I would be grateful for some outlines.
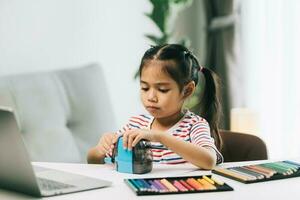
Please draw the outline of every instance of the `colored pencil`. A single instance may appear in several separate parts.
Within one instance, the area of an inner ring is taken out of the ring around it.
[[[141,180],[142,179],[135,179],[134,181],[138,183],[140,185],[140,189],[141,188],[146,191],[148,191],[148,187],[145,185],[144,184]]]
[[[266,163],[264,164],[260,164],[261,166],[275,170],[277,173],[285,175],[289,175],[288,171],[282,168],[278,167],[272,163]]]
[[[155,183],[160,187],[162,192],[169,192],[169,189],[160,182],[160,180],[154,180]]]
[[[298,169],[299,168],[295,166],[288,163],[280,162],[275,163],[278,165],[279,165],[287,167],[287,168],[293,170],[291,171],[296,172]]]
[[[188,191],[188,189],[182,185],[179,181],[175,180],[173,183],[174,186],[179,190],[185,192],[183,191]]]
[[[149,180],[149,184],[150,182],[152,186],[157,189],[158,192],[163,193],[168,191],[166,190],[159,185],[153,180]]]
[[[132,180],[125,180],[131,187],[130,188],[134,190],[136,192],[140,189],[134,185],[131,181]]]
[[[141,190],[145,191],[146,189],[145,190],[144,185],[137,180],[135,179],[130,180],[132,181],[132,183],[136,185],[139,189],[140,190]]]
[[[175,186],[166,179],[162,179],[159,181],[171,191],[173,192],[177,192],[178,190]]]
[[[240,174],[225,168],[216,168],[215,171],[217,171],[223,174],[234,177],[234,178],[244,181],[248,181],[249,179],[249,178]]]
[[[248,169],[244,167],[236,167],[238,168],[234,168],[236,169],[247,174],[253,175],[254,176],[258,179],[263,179],[264,177],[265,176],[259,173],[255,173],[257,172]]]
[[[242,172],[238,170],[233,168],[229,168],[230,171],[233,171],[237,173],[247,177],[249,181],[250,180],[256,180],[257,178],[255,176],[248,174],[244,172]]]
[[[212,176],[211,179],[216,183],[221,186],[224,185],[224,182],[218,179],[214,176]]]
[[[157,190],[153,187],[151,187],[151,183],[150,185],[146,180],[142,179],[138,179],[144,186],[148,191],[151,191],[156,192]]]
[[[193,178],[188,178],[186,181],[187,183],[197,190],[203,190],[204,189],[203,185],[198,182],[198,181]]]
[[[195,189],[185,181],[183,180],[179,180],[180,183],[189,190],[192,191],[196,190]]]
[[[265,176],[265,178],[269,178],[273,175],[272,174],[262,171],[254,167],[246,166],[243,167],[250,170],[251,170],[257,173],[261,174]]]
[[[300,165],[296,165],[296,163],[293,164],[285,161],[280,162],[289,166],[293,167],[298,170],[300,169]]]
[[[272,176],[277,173],[275,170],[268,168],[258,165],[251,165],[247,167],[258,169],[256,170],[259,170],[268,174],[271,176]]]
[[[204,175],[203,178],[204,179],[213,185],[216,183],[210,178]]]
[[[300,164],[292,161],[286,160],[282,162],[288,163],[293,165],[298,166],[298,170],[300,168]]]
[[[284,165],[280,165],[279,162],[274,162],[276,163],[268,163],[271,164],[281,169],[285,170],[288,174],[292,174],[294,171],[289,167],[285,165],[284,167]]]
[[[207,179],[201,178],[203,179],[200,178],[196,180],[203,185],[204,189],[212,190],[216,189],[216,186],[215,186],[206,180]]]

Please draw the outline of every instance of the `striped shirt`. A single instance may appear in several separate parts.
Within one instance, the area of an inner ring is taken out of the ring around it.
[[[166,131],[167,134],[170,134],[175,137],[182,140],[198,145],[198,146],[211,148],[215,150],[217,157],[217,164],[224,162],[221,154],[216,147],[213,139],[210,134],[210,130],[208,122],[203,118],[187,110],[184,116],[176,124]],[[154,162],[168,164],[177,164],[186,162],[183,158],[174,152],[168,149],[160,143],[156,142],[151,142],[152,147],[153,159]],[[130,118],[128,123],[121,129],[116,133],[121,134],[128,130],[137,129],[151,129],[151,124],[153,123],[154,117],[147,115],[139,115]]]

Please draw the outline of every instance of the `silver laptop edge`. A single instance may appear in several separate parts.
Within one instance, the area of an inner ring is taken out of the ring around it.
[[[111,182],[103,180],[95,179],[79,175],[48,169],[43,172],[35,174],[34,170],[32,165],[20,132],[12,109],[8,108],[0,107],[0,182],[0,187],[3,188],[20,192],[35,196],[50,196],[82,191],[110,186]],[[38,182],[38,175],[40,178],[40,175],[47,179],[64,183],[65,184],[69,184],[74,187],[64,189],[42,190]],[[55,178],[64,176],[74,178],[74,184],[70,179],[67,183],[62,180],[56,180]]]

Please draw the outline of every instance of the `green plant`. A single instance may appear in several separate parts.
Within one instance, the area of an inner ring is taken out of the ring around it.
[[[175,18],[176,18],[178,13],[185,8],[191,4],[193,0],[149,0],[151,3],[153,7],[151,13],[145,13],[146,16],[156,25],[160,32],[160,35],[146,34],[145,36],[152,41],[154,45],[159,45],[167,43],[169,43],[172,38],[172,33],[174,32],[173,27]],[[181,39],[180,41],[175,41],[175,43],[178,43],[187,46],[189,40],[185,39]]]

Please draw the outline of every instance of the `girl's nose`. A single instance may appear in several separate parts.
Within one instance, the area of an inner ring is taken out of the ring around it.
[[[156,93],[154,90],[150,90],[148,96],[148,101],[153,102],[157,102],[158,100]]]

